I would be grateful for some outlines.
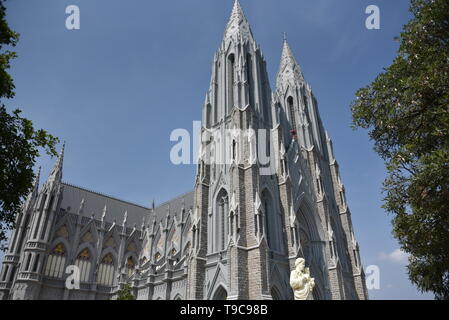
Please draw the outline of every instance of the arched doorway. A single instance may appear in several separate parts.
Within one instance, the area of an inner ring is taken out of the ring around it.
[[[226,300],[227,298],[227,292],[221,285],[215,292],[213,296],[212,300]]]

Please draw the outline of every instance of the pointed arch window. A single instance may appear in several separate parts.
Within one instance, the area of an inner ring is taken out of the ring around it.
[[[224,250],[226,244],[228,231],[227,230],[227,219],[229,212],[228,194],[223,188],[217,196],[216,200],[215,211],[211,220],[213,224],[214,228],[209,228],[210,232],[212,232],[212,242],[213,240],[212,248],[212,252],[216,252]]]
[[[280,237],[281,231],[281,226],[279,214],[277,213],[273,204],[273,200],[270,194],[267,190],[264,190],[261,196],[261,200],[265,217],[266,225],[266,234],[268,245],[270,249],[278,251],[282,247],[281,242],[282,241]]]
[[[228,99],[227,104],[226,115],[228,115],[234,106],[234,83],[235,79],[234,78],[234,74],[235,58],[234,54],[230,54],[228,57],[227,62],[228,60],[227,67],[227,77],[228,81],[227,86],[227,90],[228,94],[227,95]]]
[[[90,249],[85,248],[85,249],[81,251],[77,257],[75,264],[79,269],[80,273],[80,281],[83,282],[88,282],[89,280],[90,273],[91,267],[91,254],[89,250]]]
[[[40,254],[37,254],[35,257],[34,263],[33,266],[32,272],[38,272],[39,262],[40,258]]]
[[[293,131],[297,129],[296,124],[295,113],[294,108],[294,104],[293,97],[289,96],[287,99],[288,113],[289,111],[290,121]]]
[[[9,270],[9,265],[6,265],[6,266],[3,270],[4,273],[3,274],[2,281],[5,281]]]
[[[248,53],[246,57],[246,74],[248,89],[248,95],[249,103],[251,107],[254,107],[254,97],[253,82],[254,84],[253,77],[253,65],[251,54]]]
[[[62,278],[64,274],[66,259],[66,255],[67,255],[65,246],[61,243],[57,244],[50,253],[48,257],[45,269],[45,275],[50,277],[57,278]]]
[[[97,277],[97,282],[102,285],[108,286],[112,286],[114,282],[114,281],[115,270],[114,259],[111,253],[109,253],[105,255],[101,261]]]
[[[211,104],[207,104],[206,107],[206,127],[209,128],[212,126],[212,108]]]

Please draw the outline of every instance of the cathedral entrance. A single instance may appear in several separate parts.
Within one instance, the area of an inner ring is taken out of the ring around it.
[[[213,296],[212,300],[226,300],[227,298],[227,292],[221,285],[216,291],[214,295]]]

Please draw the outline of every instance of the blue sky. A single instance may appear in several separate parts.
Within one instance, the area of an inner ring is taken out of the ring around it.
[[[169,0],[161,1],[69,0],[47,0],[33,1],[8,1],[8,20],[12,28],[21,34],[17,50],[19,57],[13,62],[11,71],[16,85],[16,98],[7,102],[8,109],[19,107],[25,116],[33,120],[36,127],[45,129],[67,142],[64,166],[64,181],[149,206],[155,198],[156,204],[193,189],[195,166],[174,166],[169,160],[171,130],[178,128],[192,129],[192,120],[200,120],[203,101],[209,82],[213,55],[219,46],[232,6],[232,0]],[[333,139],[336,156],[339,161],[364,266],[378,265],[381,271],[380,290],[369,290],[371,299],[417,299],[432,298],[431,294],[421,295],[406,277],[405,260],[391,234],[390,217],[381,208],[381,184],[385,176],[384,164],[375,153],[365,131],[355,131],[350,128],[351,115],[349,106],[357,89],[369,84],[382,69],[390,65],[399,45],[393,39],[410,18],[407,0],[276,0],[240,0],[256,40],[264,52],[273,89],[281,53],[282,33],[286,32],[291,47],[317,97],[323,122]],[[78,4],[81,12],[81,29],[69,31],[65,27],[65,7]],[[365,29],[365,8],[372,3],[380,7],[381,30]],[[43,178],[47,177],[54,160],[44,156],[37,163],[43,167]]]

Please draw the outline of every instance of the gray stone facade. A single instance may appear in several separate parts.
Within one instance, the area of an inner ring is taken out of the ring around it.
[[[347,203],[331,141],[321,122],[316,99],[285,39],[275,92],[271,90],[263,54],[256,42],[238,1],[236,1],[220,47],[214,56],[211,83],[205,99],[198,166],[194,190],[157,207],[147,208],[68,184],[62,181],[64,147],[43,189],[38,190],[39,176],[18,217],[0,275],[0,299],[114,299],[118,290],[125,284],[130,284],[138,300],[210,299],[293,299],[293,293],[289,285],[289,276],[296,258],[303,257],[315,280],[314,299],[368,299],[364,273]],[[73,265],[79,270],[80,288],[67,287],[67,267]]]

